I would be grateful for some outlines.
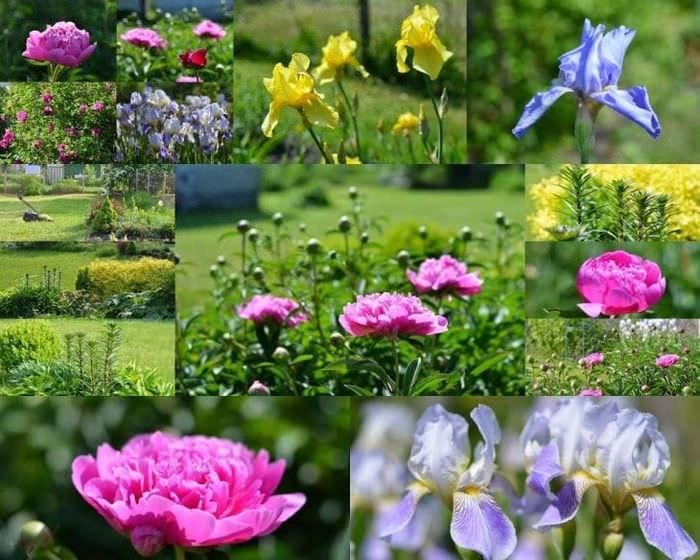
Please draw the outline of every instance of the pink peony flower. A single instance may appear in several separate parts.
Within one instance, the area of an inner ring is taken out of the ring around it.
[[[97,112],[100,112],[105,109],[105,103],[104,103],[101,101],[97,101],[92,105],[92,109]]]
[[[662,368],[666,368],[670,367],[674,365],[679,361],[680,357],[675,354],[666,354],[659,356],[656,360],[656,365]]]
[[[194,76],[180,76],[176,79],[176,83],[184,84],[193,83],[203,83],[203,81],[205,81],[198,77]]]
[[[591,368],[596,365],[603,363],[604,359],[604,354],[599,352],[595,352],[588,355],[584,357],[579,361],[581,365],[586,368]]]
[[[656,263],[626,252],[620,250],[604,253],[596,257],[587,259],[579,269],[577,277],[577,289],[585,302],[577,305],[588,317],[597,317],[601,315],[614,316],[631,313],[639,313],[647,310],[657,303],[665,293],[666,281],[659,267]]]
[[[447,318],[435,314],[428,308],[423,305],[418,297],[389,293],[379,293],[365,296],[358,296],[355,302],[345,305],[339,321],[345,330],[354,336],[384,336],[394,338],[403,335],[407,336],[418,335],[430,336],[447,331]]]
[[[146,28],[132,28],[121,35],[121,39],[133,45],[145,48],[149,48],[163,50],[167,48],[167,41],[154,30]]]
[[[219,438],[199,436],[180,437],[156,432],[133,437],[121,450],[115,450],[108,444],[102,444],[95,455],[78,456],[72,463],[72,481],[77,491],[115,530],[130,537],[133,546],[142,556],[153,556],[166,546],[190,548],[213,547],[244,542],[258,536],[270,534],[302,507],[306,499],[303,494],[274,494],[285,470],[285,462],[281,460],[270,463],[267,451],[254,452],[242,444]]]
[[[580,392],[578,396],[585,397],[602,397],[604,392],[600,389],[592,388],[587,388],[589,389],[584,389]]]
[[[243,318],[248,319],[258,324],[269,322],[290,327],[295,327],[308,320],[308,316],[300,312],[296,312],[300,307],[298,303],[291,299],[267,295],[257,295],[252,298],[243,306],[239,307],[238,314]]]
[[[0,139],[0,149],[7,150],[11,145],[15,138],[15,134],[8,128],[3,134],[2,139]]]
[[[226,35],[226,30],[218,24],[210,20],[207,19],[202,21],[193,28],[194,34],[200,37],[218,40],[222,38]]]
[[[96,48],[96,43],[90,44],[90,33],[80,29],[72,22],[60,21],[41,32],[35,30],[30,32],[26,42],[26,50],[21,54],[26,58],[37,61],[55,64],[72,68],[76,68],[92,55]]]
[[[248,394],[250,395],[269,396],[271,393],[270,389],[264,384],[258,380],[254,380],[254,381],[250,386],[248,390]]]
[[[28,113],[25,111],[18,111],[16,114],[16,118],[18,122],[25,122],[28,118]]]
[[[468,273],[466,265],[447,254],[437,259],[431,258],[426,260],[421,264],[417,273],[411,270],[406,271],[407,277],[418,293],[432,292],[437,293],[453,293],[464,296],[480,294],[483,281],[476,273]]]
[[[87,104],[81,103],[78,108],[79,113],[84,113],[86,112],[88,108]]]

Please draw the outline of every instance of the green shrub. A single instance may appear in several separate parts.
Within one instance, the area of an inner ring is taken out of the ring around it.
[[[88,224],[91,228],[92,234],[103,235],[111,233],[115,228],[119,215],[113,205],[110,197],[105,197],[98,209],[88,220]]]
[[[42,394],[59,395],[70,395],[75,393],[71,389],[75,377],[74,372],[68,363],[60,361],[41,362],[35,361],[25,361],[13,368],[9,373],[6,380],[6,384],[13,388],[12,395],[38,395]]]
[[[49,186],[48,190],[50,194],[70,194],[81,193],[85,190],[81,183],[77,180],[68,178]]]
[[[76,283],[76,289],[82,289],[103,297],[130,292],[140,292],[167,287],[174,283],[174,263],[168,260],[145,257],[138,260],[120,261],[116,260],[94,261],[80,269]]]
[[[394,257],[400,250],[406,250],[413,254],[427,254],[431,256],[437,256],[449,251],[450,247],[451,233],[432,224],[427,231],[427,236],[425,240],[421,239],[418,234],[421,225],[416,222],[402,222],[387,229],[382,238],[383,253],[388,257]]]
[[[61,341],[48,322],[42,321],[23,321],[14,324],[0,331],[0,371],[8,372],[22,363],[28,361],[47,362],[57,359],[61,353]]]
[[[52,287],[38,286],[25,286],[13,288],[0,292],[0,317],[6,318],[31,317],[53,314],[61,314],[64,310],[60,290]]]

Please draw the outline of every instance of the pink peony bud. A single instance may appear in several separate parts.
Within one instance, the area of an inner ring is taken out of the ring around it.
[[[596,365],[603,363],[604,359],[604,354],[599,352],[589,354],[581,359],[581,365],[586,368],[591,368]]]
[[[468,273],[465,264],[448,255],[443,255],[439,259],[429,258],[421,264],[417,273],[411,270],[406,271],[407,277],[418,293],[452,293],[463,296],[471,296],[480,293],[483,281],[476,273]]]
[[[16,118],[18,122],[25,122],[28,118],[28,113],[25,111],[18,111],[16,114]]]
[[[662,368],[668,368],[674,365],[679,361],[680,357],[675,354],[665,354],[660,356],[656,360],[656,365]]]
[[[597,317],[601,315],[615,316],[646,311],[659,301],[665,292],[666,282],[657,264],[633,254],[620,250],[604,253],[596,257],[587,259],[579,269],[577,277],[577,289],[585,302],[577,305],[588,317]]]
[[[223,27],[212,21],[207,19],[196,25],[193,30],[194,34],[200,37],[218,40],[222,38],[226,35],[226,31]]]
[[[257,324],[261,324],[269,322],[279,325],[284,325],[290,327],[295,327],[308,320],[308,316],[304,313],[298,312],[299,304],[293,300],[274,296],[265,294],[267,295],[257,295],[252,298],[244,305],[238,308],[238,315]]]
[[[91,44],[89,32],[77,28],[73,22],[60,21],[53,25],[47,25],[46,31],[40,32],[35,30],[30,32],[26,42],[26,50],[21,54],[26,58],[37,61],[75,68],[84,62],[96,50],[96,43]]]
[[[248,390],[248,395],[256,395],[269,396],[271,393],[270,389],[264,384],[258,380],[254,380],[254,381],[250,386]]]

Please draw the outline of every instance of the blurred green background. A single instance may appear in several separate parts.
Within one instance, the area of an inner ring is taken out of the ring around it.
[[[60,21],[72,21],[80,28],[90,32],[91,42],[97,42],[97,49],[78,69],[70,70],[63,75],[61,80],[96,81],[114,81],[116,74],[115,43],[116,21],[116,0],[3,0],[0,4],[0,20],[2,27],[0,34],[0,80],[9,81],[46,81],[48,72],[46,67],[31,64],[22,55],[29,32],[33,30],[43,31],[46,27]]]
[[[582,242],[526,242],[526,317],[540,317],[555,316],[559,310],[562,317],[586,317],[576,306],[583,301],[576,289],[576,277],[579,267],[587,258],[597,256],[607,251],[623,250],[659,264],[667,283],[666,293],[646,316],[674,318],[700,318],[700,243],[638,243]]]
[[[621,89],[636,85],[647,85],[651,102],[660,119],[662,130],[660,138],[655,141],[636,125],[624,119],[607,107],[602,110],[597,120],[598,137],[593,161],[638,162],[693,162],[700,148],[698,93],[700,86],[700,4],[695,0],[638,1],[630,0],[472,0],[469,4],[468,36],[469,40],[468,76],[469,140],[470,161],[484,162],[521,161],[533,162],[572,161],[578,157],[574,147],[573,126],[576,109],[574,98],[570,94],[559,99],[520,142],[510,133],[525,105],[536,92],[545,90],[558,74],[558,56],[578,45],[584,18],[589,17],[593,24],[603,23],[610,27],[623,25],[636,29],[637,33],[628,50],[620,83]]]
[[[257,397],[228,399],[126,398],[91,399],[22,397],[0,399],[0,514],[0,559],[19,559],[25,556],[12,550],[20,527],[25,521],[37,518],[49,525],[59,543],[72,549],[80,560],[119,560],[139,558],[127,539],[117,534],[75,491],[70,481],[70,465],[75,456],[94,452],[105,441],[118,448],[136,434],[162,429],[179,432],[223,437],[242,442],[252,449],[266,448],[273,458],[285,458],[288,464],[278,492],[304,492],[307,497],[307,504],[273,535],[233,547],[231,557],[238,560],[315,559],[347,559],[346,533],[348,502],[349,400],[341,398],[267,398]],[[223,559],[229,557],[221,552],[211,552],[205,557]],[[165,552],[159,558],[169,557]]]

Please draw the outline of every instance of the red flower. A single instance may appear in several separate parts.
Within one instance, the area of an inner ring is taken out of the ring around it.
[[[201,69],[205,67],[207,63],[207,50],[203,48],[195,51],[188,49],[186,52],[179,54],[179,58],[183,66],[187,68]]]

